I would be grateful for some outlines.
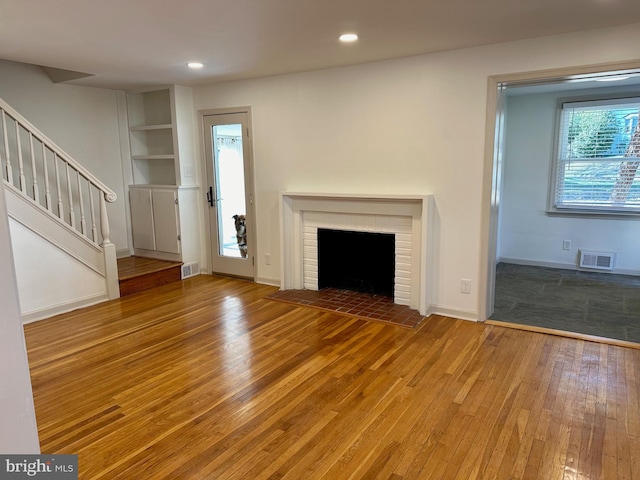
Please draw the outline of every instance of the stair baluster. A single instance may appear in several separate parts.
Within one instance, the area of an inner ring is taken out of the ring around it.
[[[68,194],[69,214],[69,218],[70,224],[72,228],[76,229],[76,222],[74,205],[73,196],[73,190],[70,177],[69,164],[67,163],[65,168],[66,170],[66,187]]]
[[[6,178],[9,183],[13,184],[13,176],[11,162],[11,155],[10,153],[8,136],[6,122],[6,117],[5,112],[6,111],[2,110],[2,127],[4,142],[4,149],[6,165],[6,173],[7,177]]]
[[[15,123],[16,141],[18,158],[19,176],[19,186],[22,193],[26,195],[26,180],[25,176],[23,159],[20,132],[20,124],[16,119]]]
[[[94,201],[94,197],[91,191],[91,184],[89,184],[89,194],[90,206],[91,222],[92,226],[91,231],[91,238],[96,244],[98,241],[97,228],[96,223],[95,210]]]
[[[47,162],[46,151],[46,147],[44,143],[42,143],[42,148],[43,168],[44,172],[45,194],[45,206],[48,211],[52,213],[52,201],[49,182],[48,166]]]
[[[87,234],[86,222],[84,208],[84,203],[82,191],[82,186],[81,179],[82,177],[80,173],[77,173],[77,183],[79,200],[80,216],[80,229],[82,234],[86,236]]]
[[[37,176],[36,171],[37,173],[35,155],[33,140],[33,134],[29,131],[29,144],[31,160],[31,165],[33,176],[33,190],[34,200],[38,203],[40,203],[39,196],[39,190]]]

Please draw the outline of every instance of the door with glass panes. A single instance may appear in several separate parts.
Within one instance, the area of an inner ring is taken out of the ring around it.
[[[211,262],[212,272],[254,279],[255,225],[255,216],[253,212],[253,180],[251,150],[249,140],[249,131],[248,111],[203,115],[207,170],[207,197],[209,216],[211,247]]]

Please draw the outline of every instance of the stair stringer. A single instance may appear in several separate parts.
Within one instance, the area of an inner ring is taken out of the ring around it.
[[[9,216],[17,279],[23,319],[25,323],[119,297],[115,248],[113,244],[101,246],[91,241],[5,181],[3,182]],[[26,251],[32,245],[38,245],[37,251]],[[72,281],[74,285],[65,285]]]

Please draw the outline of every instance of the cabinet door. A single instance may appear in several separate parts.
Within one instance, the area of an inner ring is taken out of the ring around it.
[[[130,189],[130,195],[132,230],[134,247],[139,249],[152,250],[156,250],[156,242],[154,232],[154,220],[152,204],[152,191],[149,189]]]
[[[169,253],[180,254],[178,210],[177,199],[177,192],[172,190],[154,190],[152,193],[153,214],[155,226],[155,230],[156,250]]]

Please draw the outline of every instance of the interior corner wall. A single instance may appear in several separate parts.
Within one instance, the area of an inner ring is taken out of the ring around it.
[[[550,216],[546,214],[547,198],[556,140],[555,127],[559,98],[580,97],[607,93],[631,93],[640,94],[640,87],[630,88],[605,88],[512,96],[508,98],[504,161],[503,190],[501,210],[502,214],[500,236],[500,257],[506,261],[529,264],[573,269],[578,266],[578,249],[608,252],[616,252],[615,272],[640,275],[640,251],[637,246],[640,233],[640,220],[634,219],[603,217],[594,219],[583,216]],[[571,250],[562,250],[563,240],[571,240]]]
[[[464,317],[479,317],[481,271],[481,262],[486,262],[487,252],[480,252],[482,236],[481,214],[484,210],[483,180],[488,76],[638,59],[639,25],[587,31],[318,71],[194,87],[195,110],[247,106],[252,108],[258,240],[257,259],[258,279],[280,281],[279,191],[396,194],[435,194],[434,310]],[[472,294],[460,293],[460,279],[472,279]],[[266,252],[272,255],[271,266],[262,261]]]
[[[122,158],[119,122],[126,121],[126,113],[118,108],[118,98],[123,92],[105,89],[53,83],[40,67],[0,59],[0,97],[37,128],[115,192],[119,198],[114,204],[107,204],[112,241],[118,250],[129,250],[126,216]]]

